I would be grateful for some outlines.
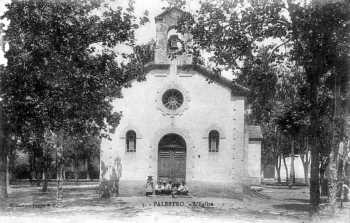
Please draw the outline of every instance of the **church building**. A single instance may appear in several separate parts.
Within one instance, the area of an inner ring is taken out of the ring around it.
[[[180,182],[185,181],[191,194],[207,196],[229,196],[242,193],[244,186],[260,183],[261,143],[262,137],[260,127],[247,125],[245,118],[247,105],[246,100],[248,89],[220,76],[205,68],[192,63],[192,56],[187,54],[182,50],[191,39],[191,35],[180,35],[174,28],[183,11],[172,7],[155,18],[156,26],[156,45],[154,62],[145,66],[146,76],[146,81],[131,80],[131,87],[122,89],[122,98],[115,99],[114,104],[116,111],[122,111],[120,123],[115,132],[110,136],[112,140],[103,140],[101,146],[101,175],[102,180],[105,172],[116,168],[117,162],[121,164],[120,195],[139,195],[144,194],[147,176],[152,176],[155,182],[160,180],[164,181]]]

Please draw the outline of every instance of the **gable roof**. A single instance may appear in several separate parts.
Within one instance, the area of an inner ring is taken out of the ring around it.
[[[245,96],[249,93],[249,89],[226,78],[221,75],[216,74],[212,71],[208,69],[203,66],[198,65],[186,64],[187,65],[182,65],[178,66],[178,69],[185,71],[193,70],[204,76],[214,82],[230,88],[236,95]]]
[[[262,132],[260,126],[250,125],[248,125],[247,128],[249,140],[261,140],[263,139]]]
[[[250,90],[249,89],[230,80],[220,75],[216,74],[208,69],[202,66],[198,65],[186,64],[188,65],[178,65],[178,70],[185,71],[185,72],[194,71],[198,72],[200,74],[210,80],[214,82],[229,88],[231,89],[233,94],[240,96],[247,96]],[[144,72],[146,75],[152,70],[158,69],[162,70],[166,70],[170,68],[170,64],[156,64],[152,62],[151,63],[147,63],[144,67]]]
[[[173,11],[178,11],[176,12],[184,13],[184,11],[176,7],[173,7],[169,8],[163,11],[162,13],[155,17],[156,22],[158,20],[159,20],[163,19],[165,16]]]

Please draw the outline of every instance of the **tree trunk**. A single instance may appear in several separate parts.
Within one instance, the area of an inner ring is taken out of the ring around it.
[[[36,160],[34,151],[33,150],[29,153],[31,154],[30,159],[30,181],[31,185],[35,184],[36,182],[35,164]]]
[[[16,157],[15,151],[17,150],[13,149],[10,149],[9,153],[8,154],[9,159],[8,160],[8,167],[9,165],[8,171],[9,175],[8,173],[8,181],[9,185],[11,184],[14,179],[15,160],[15,155]]]
[[[308,137],[306,137],[305,140],[305,146],[304,153],[301,153],[300,156],[301,161],[303,165],[304,173],[304,179],[306,186],[308,186],[310,185],[309,180],[309,176],[308,178],[309,172],[309,167],[310,163],[309,150],[308,141]]]
[[[63,170],[62,171],[63,173],[62,174],[63,180],[66,180],[66,170],[63,165]]]
[[[329,204],[333,211],[334,214],[336,204],[337,186],[337,152],[334,152],[334,150],[330,152],[329,159],[329,163],[327,168],[328,188],[329,189],[328,196],[328,200]]]
[[[73,165],[74,171],[74,179],[76,184],[78,183],[79,173],[79,162],[77,157],[74,157]]]
[[[63,131],[60,131],[57,138],[56,154],[57,170],[57,183],[56,202],[56,206],[60,207],[62,206],[63,198],[63,184],[64,180],[63,176],[64,168],[64,156],[63,158],[64,146],[63,148],[64,140]]]
[[[276,137],[274,152],[275,150],[276,160],[276,164],[277,180],[278,183],[281,183],[281,173],[282,157],[282,153],[280,151],[280,134],[278,134],[277,127],[276,125],[275,127],[275,139]]]
[[[286,179],[287,184],[289,182],[289,178],[288,169],[286,162],[284,154],[283,157],[283,161],[285,169]]]
[[[339,165],[338,171],[339,169],[338,175],[338,179],[340,183],[339,188],[340,186],[340,194],[341,204],[341,208],[343,208],[343,201],[346,200],[347,200],[347,195],[346,191],[343,191],[344,188],[343,187],[345,183],[345,166],[346,164],[348,151],[347,144],[346,142],[342,142],[342,144],[341,146],[343,147],[339,153],[341,157],[340,156]]]
[[[89,171],[89,161],[88,163],[89,159],[87,157],[85,160],[85,166],[86,174],[86,178],[89,182],[91,179]]]
[[[319,171],[320,177],[320,196],[328,196],[328,191],[329,193],[328,186],[328,180],[326,174],[327,176],[327,170],[329,161],[329,157],[320,157],[320,167]]]
[[[47,170],[44,169],[42,175],[42,183],[43,181],[42,188],[42,192],[47,192],[48,188],[48,181]]]
[[[7,197],[8,196],[7,183],[7,166],[8,168],[7,161],[7,155],[5,151],[5,148],[1,148],[3,152],[0,153],[0,201],[4,201]],[[1,147],[5,147],[5,146],[1,141]]]
[[[48,148],[43,148],[44,150],[43,159],[44,157],[43,164],[43,169],[42,178],[43,176],[42,180],[43,184],[42,185],[42,192],[47,192],[48,188],[48,164],[49,160],[47,159],[49,159],[48,154]]]
[[[7,167],[8,169],[7,161],[7,157],[8,151],[7,146],[5,142],[6,138],[5,130],[3,129],[2,114],[2,108],[0,105],[0,203],[4,203],[3,201],[7,198],[8,194],[7,185]]]
[[[6,163],[7,167],[6,168],[6,185],[8,189],[10,186],[10,170],[9,166],[10,168],[10,163],[9,156],[7,156],[6,161],[7,159]]]
[[[319,211],[320,197],[320,165],[319,138],[320,136],[318,131],[319,129],[319,115],[318,92],[318,87],[320,78],[319,75],[321,72],[317,55],[313,60],[312,66],[306,72],[308,75],[308,82],[310,83],[309,96],[311,110],[310,113],[311,144],[310,142],[311,158],[311,162],[310,185],[310,196],[311,210],[311,214],[315,214]]]
[[[334,146],[333,150],[330,154],[328,169],[329,189],[329,193],[328,200],[329,198],[329,203],[333,211],[334,213],[336,209],[336,203],[338,195],[342,196],[342,177],[343,179],[342,172],[343,166],[342,157],[344,154],[344,143],[340,142],[338,146]]]
[[[295,170],[294,166],[295,146],[295,141],[294,137],[292,137],[291,144],[291,161],[290,176],[290,182],[291,184],[295,184]]]
[[[309,170],[309,166],[310,162],[309,158],[308,149],[305,154],[300,154],[300,158],[303,165],[304,173],[304,179],[306,186],[309,186],[310,185],[309,182],[308,174]]]
[[[38,187],[41,185],[41,181],[43,178],[42,173],[44,172],[40,171],[41,172],[37,171],[36,170],[37,175],[36,179],[37,179],[36,183]]]
[[[311,210],[312,214],[317,213],[319,209],[320,199],[320,191],[319,172],[319,168],[320,160],[318,148],[316,143],[313,143],[311,147],[311,164],[310,183],[310,196]]]
[[[281,161],[282,163],[281,159],[282,159],[280,154],[277,158],[277,161],[275,166],[276,168],[277,178],[277,182],[280,183],[281,183],[281,172],[280,174],[281,166]]]

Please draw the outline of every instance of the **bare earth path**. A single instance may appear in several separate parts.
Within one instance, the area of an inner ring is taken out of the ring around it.
[[[242,200],[236,199],[205,197],[180,197],[172,198],[168,196],[138,197],[118,197],[107,200],[100,200],[96,192],[96,185],[74,186],[70,185],[65,187],[64,208],[55,208],[55,187],[50,187],[47,193],[40,192],[39,187],[25,186],[11,187],[8,202],[2,205],[0,212],[0,223],[15,222],[33,222],[37,223],[46,222],[74,223],[85,222],[153,222],[235,222],[350,222],[350,203],[344,203],[346,207],[338,211],[334,217],[327,211],[323,211],[319,217],[311,219],[308,213],[308,187],[296,187],[289,189],[283,186],[264,186],[263,192],[247,194]]]

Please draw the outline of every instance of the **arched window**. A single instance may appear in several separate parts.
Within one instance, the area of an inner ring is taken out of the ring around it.
[[[168,45],[169,43],[169,49],[172,50],[178,50],[179,48],[179,40],[180,42],[178,35],[171,35],[169,38],[168,42],[169,41]]]
[[[172,28],[170,29],[169,30],[167,34],[168,42],[168,44],[167,49],[171,52],[179,52],[183,50],[183,46],[182,35],[177,32],[176,28]]]
[[[208,136],[209,142],[209,152],[218,152],[219,148],[219,132],[215,130],[211,130],[209,133],[209,138]]]
[[[129,130],[126,134],[126,151],[129,152],[136,152],[136,132],[132,130]]]

